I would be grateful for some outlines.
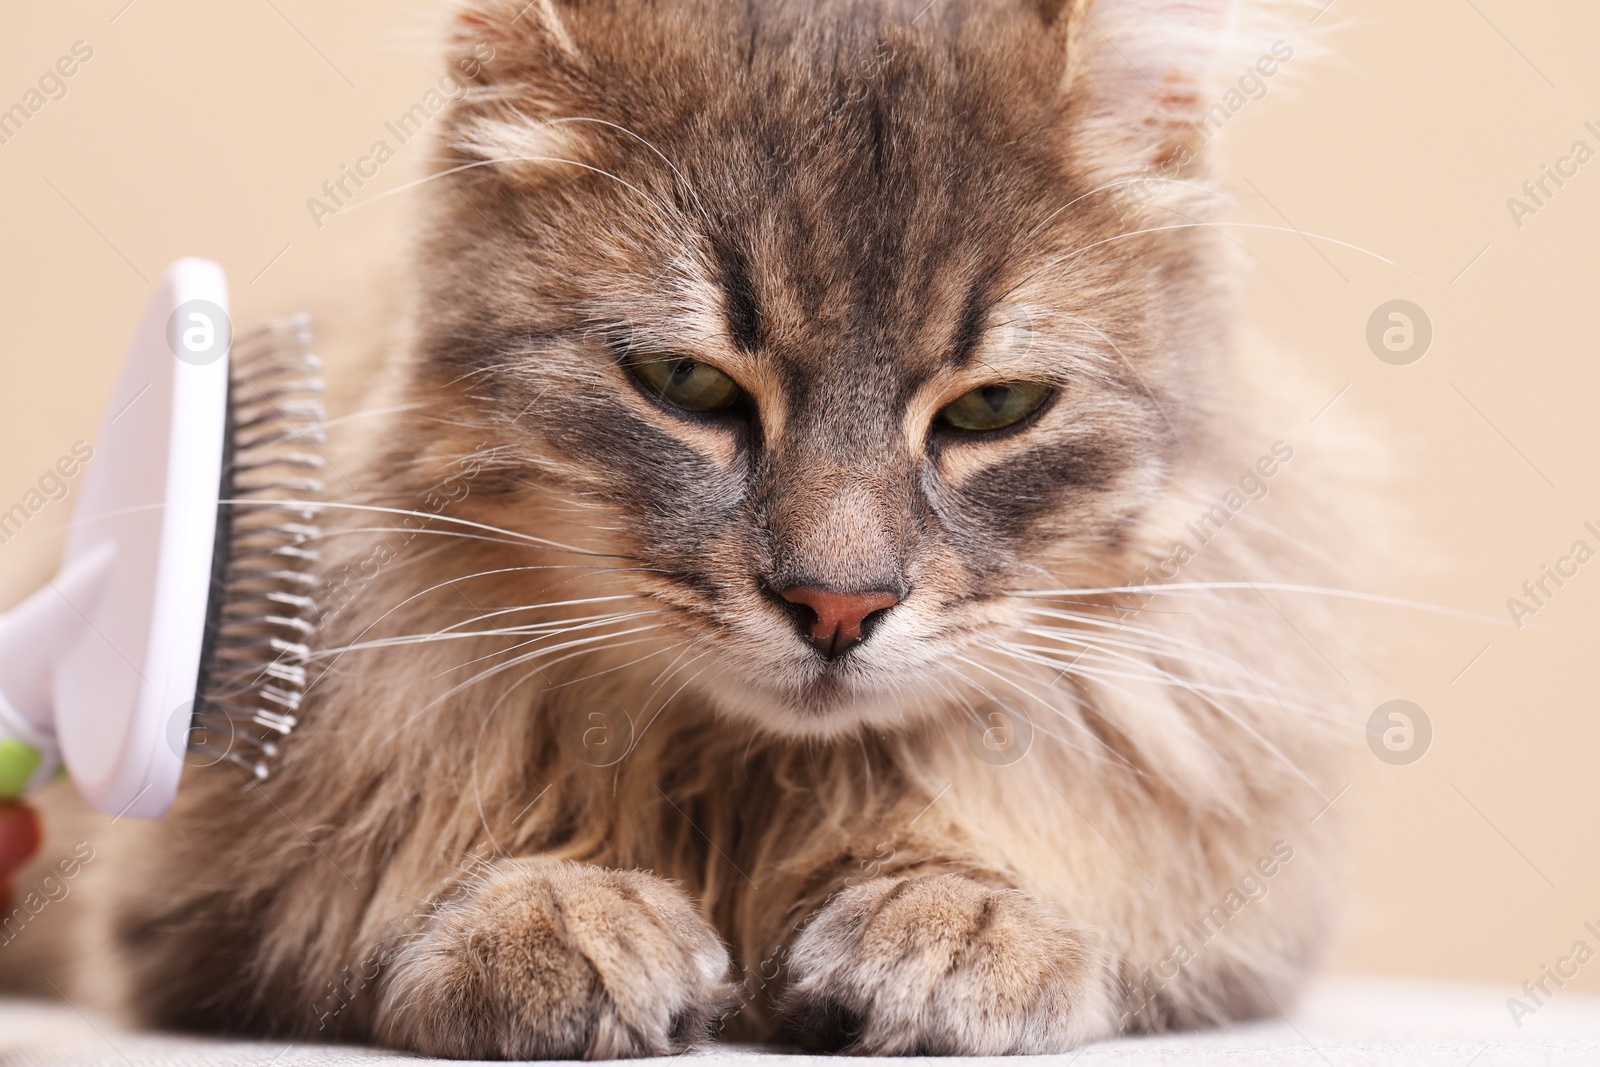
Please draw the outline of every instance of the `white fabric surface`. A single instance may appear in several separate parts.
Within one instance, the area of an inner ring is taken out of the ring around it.
[[[1561,991],[1517,1028],[1506,1007],[1508,989],[1347,978],[1324,980],[1286,1018],[1209,1032],[1099,1043],[1069,1055],[1018,1060],[942,1060],[936,1062],[1015,1067],[1021,1062],[1059,1067],[1101,1064],[1155,1064],[1164,1067],[1233,1064],[1379,1065],[1396,1064],[1436,1067],[1497,1067],[1546,1064],[1600,1066],[1600,999]],[[436,1062],[377,1050],[269,1042],[242,1042],[131,1033],[63,1006],[0,1000],[0,1066],[15,1067],[368,1067]],[[821,1058],[726,1046],[663,1061],[633,1061],[639,1065],[676,1063],[676,1067],[738,1067],[760,1061],[759,1067],[816,1067]],[[905,1066],[909,1060],[882,1061]]]

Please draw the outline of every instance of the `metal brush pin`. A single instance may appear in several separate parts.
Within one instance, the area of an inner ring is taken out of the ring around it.
[[[321,362],[313,352],[309,319],[304,315],[275,321],[234,341],[230,396],[231,453],[225,461],[218,537],[227,547],[216,555],[220,596],[214,595],[215,618],[188,744],[190,763],[228,760],[245,768],[256,781],[267,777],[281,740],[294,729],[306,687],[309,646],[318,618],[315,572],[321,510],[315,500],[323,491],[325,416]]]

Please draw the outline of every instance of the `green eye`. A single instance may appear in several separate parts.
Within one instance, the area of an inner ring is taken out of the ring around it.
[[[943,409],[938,417],[942,423],[958,429],[972,431],[993,431],[1015,425],[1036,411],[1050,394],[1051,387],[1043,383],[1015,382],[983,386],[963,395]]]
[[[682,357],[654,355],[642,355],[629,358],[628,363],[633,372],[650,391],[671,404],[694,412],[713,412],[728,409],[742,397],[742,390],[731,378],[711,365]]]

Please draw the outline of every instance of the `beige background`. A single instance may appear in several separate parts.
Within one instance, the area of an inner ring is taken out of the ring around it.
[[[1600,160],[1592,162],[1519,230],[1505,201],[1581,138],[1600,150],[1600,65],[1600,8],[1589,0],[1336,0],[1318,21],[1290,31],[1298,58],[1223,130],[1245,220],[1337,237],[1397,263],[1281,231],[1237,231],[1261,263],[1250,292],[1250,318],[1335,401],[1318,421],[1380,427],[1391,441],[1382,461],[1398,500],[1414,506],[1420,539],[1388,593],[1509,619],[1505,601],[1582,536],[1585,519],[1600,525],[1600,430],[1597,426]],[[408,196],[374,197],[404,182],[426,149],[415,142],[361,194],[366,207],[314,225],[305,203],[434,83],[429,47],[437,6],[361,0],[89,0],[61,5],[8,0],[0,20],[0,109],[11,106],[80,39],[95,55],[0,153],[0,382],[0,511],[19,499],[76,439],[91,439],[134,320],[165,262],[187,253],[216,258],[230,271],[239,322],[301,307],[331,313],[373,283],[364,250],[404,232]],[[1570,949],[1588,919],[1600,926],[1600,661],[1593,634],[1524,630],[1391,609],[1372,609],[1383,642],[1397,652],[1383,686],[1425,708],[1436,734],[1426,757],[1409,767],[1371,764],[1341,802],[1365,810],[1354,908],[1336,961],[1345,968],[1493,981],[1510,993]],[[1386,366],[1366,348],[1365,323],[1378,304],[1399,297],[1422,304],[1437,327],[1432,351],[1412,367]],[[47,573],[71,500],[46,507],[0,554],[0,603],[11,603]],[[1590,563],[1538,616],[1538,622],[1600,629],[1600,562]],[[1318,412],[1281,412],[1286,438]],[[1600,991],[1600,960],[1572,984]],[[1320,37],[1333,56],[1314,65],[1307,46]]]

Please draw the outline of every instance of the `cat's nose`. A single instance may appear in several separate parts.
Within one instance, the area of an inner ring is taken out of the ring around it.
[[[837,659],[861,641],[871,616],[893,607],[901,601],[898,594],[885,591],[850,593],[803,585],[791,587],[778,591],[783,600],[794,606],[793,613],[802,634],[829,660]]]

